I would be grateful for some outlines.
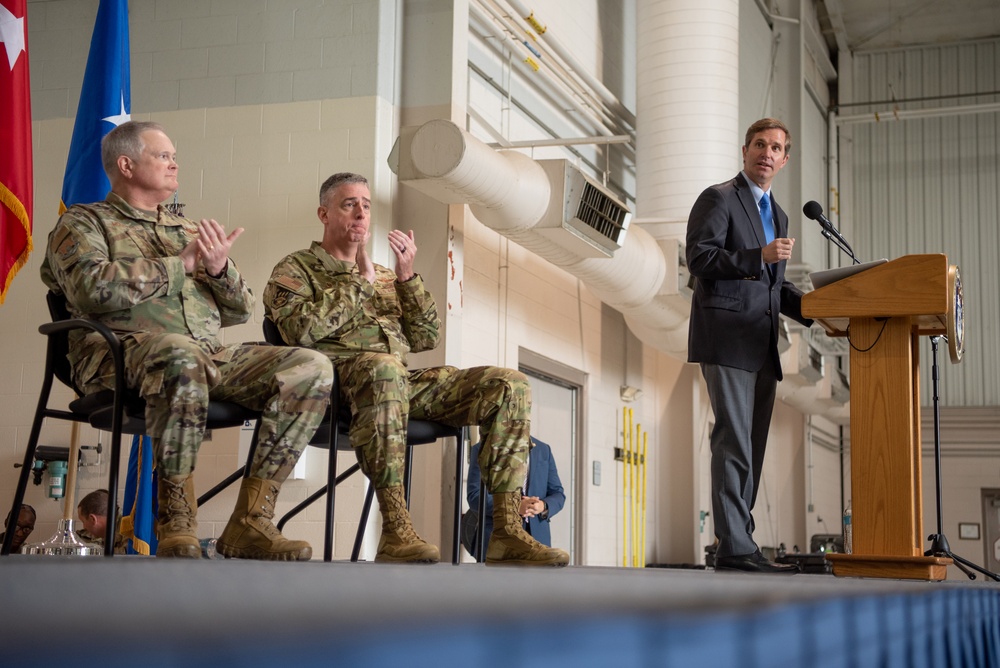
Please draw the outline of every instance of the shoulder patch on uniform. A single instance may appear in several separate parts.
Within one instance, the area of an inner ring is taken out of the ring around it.
[[[279,309],[285,306],[288,302],[290,293],[286,290],[278,290],[274,295],[269,306],[275,309]]]
[[[50,246],[56,258],[62,261],[73,257],[76,253],[79,247],[77,242],[68,226],[63,225],[59,225],[53,230],[50,242]]]
[[[298,294],[308,294],[309,290],[304,281],[298,278],[286,275],[271,276],[270,282],[282,290],[286,290]]]

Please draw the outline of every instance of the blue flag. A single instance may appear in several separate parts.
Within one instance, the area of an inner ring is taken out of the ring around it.
[[[126,550],[128,554],[154,555],[156,551],[157,541],[154,529],[154,522],[157,511],[157,488],[154,467],[154,456],[150,437],[134,435],[128,461],[128,472],[126,477],[121,526],[121,535],[127,539]]]
[[[89,203],[104,200],[110,190],[110,182],[102,167],[100,141],[109,131],[130,119],[130,56],[127,0],[101,0],[97,15],[65,172],[60,209],[60,213],[75,203]]]

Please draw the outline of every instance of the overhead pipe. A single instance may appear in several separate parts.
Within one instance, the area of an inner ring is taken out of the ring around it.
[[[508,40],[517,44],[517,48],[528,52],[526,60],[539,69],[547,68],[557,74],[553,79],[570,90],[574,96],[596,116],[602,118],[607,125],[619,131],[627,129],[602,102],[594,96],[593,91],[586,86],[566,68],[565,64],[551,54],[542,52],[537,45],[530,44],[524,37],[531,37],[531,32],[516,23],[516,17],[497,8],[491,2],[482,2],[476,7],[486,13],[506,30]]]
[[[583,83],[596,93],[609,110],[618,115],[632,128],[636,127],[636,115],[624,106],[615,94],[610,91],[604,84],[590,73],[562,44],[535,16],[534,12],[522,0],[494,0],[499,4],[508,6],[527,23],[531,25],[543,49],[549,49],[560,59],[564,62],[568,71],[581,79]]]
[[[618,134],[607,126],[614,125],[610,120],[599,117],[593,109],[582,103],[580,97],[558,78],[550,74],[546,64],[538,62],[524,44],[514,39],[500,27],[486,11],[477,5],[470,3],[470,16],[502,44],[514,49],[522,57],[513,59],[521,73],[529,79],[542,71],[550,87],[536,85],[535,90],[556,108],[570,108],[576,110],[582,118],[573,120],[579,124],[582,119],[590,122],[589,126],[579,125],[587,133],[595,133],[605,136]]]
[[[837,119],[838,126],[851,124],[872,123],[932,118],[942,118],[983,113],[994,113],[1000,111],[1000,103],[982,103],[984,104],[966,105],[921,109],[902,110],[894,109],[841,116]]]

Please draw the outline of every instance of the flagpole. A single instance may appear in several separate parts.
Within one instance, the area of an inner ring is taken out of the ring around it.
[[[73,422],[71,429],[68,468],[65,486],[65,492],[63,507],[63,520],[73,520],[75,517],[75,503],[78,467],[79,463],[79,446],[80,422]]]
[[[67,477],[64,490],[63,518],[58,522],[56,532],[47,541],[26,545],[21,550],[23,554],[58,556],[99,556],[100,550],[93,544],[84,542],[77,537],[74,527],[75,495],[78,463],[80,423],[74,421],[71,432]]]

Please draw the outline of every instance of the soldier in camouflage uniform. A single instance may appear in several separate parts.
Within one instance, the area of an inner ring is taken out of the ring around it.
[[[158,557],[200,558],[192,473],[205,430],[208,400],[227,400],[262,412],[257,451],[248,477],[243,480],[236,507],[217,545],[224,556],[277,560],[308,560],[312,555],[309,543],[284,539],[271,522],[279,489],[325,415],[334,374],[329,359],[311,350],[253,345],[223,345],[218,338],[220,328],[248,321],[255,300],[229,253],[242,228],[228,234],[214,219],[196,222],[174,215],[160,204],[177,190],[176,149],[158,123],[128,122],[111,131],[102,141],[102,160],[113,187],[104,202],[69,207],[51,233],[41,273],[47,287],[66,296],[72,315],[102,321],[121,337],[127,370],[126,381],[146,400],[146,428],[152,439],[159,473]],[[99,335],[75,330],[71,335],[70,359],[77,384],[87,393],[113,387],[112,359]]]
[[[105,543],[107,516],[108,491],[104,489],[99,489],[85,495],[78,504],[77,509],[78,518],[83,528],[75,532],[82,541],[94,544],[103,549]],[[114,543],[113,550],[115,554],[125,554],[127,550],[127,538],[121,533],[121,522],[120,509],[116,509],[116,520],[117,524],[114,536]]]
[[[448,366],[416,370],[407,369],[407,353],[433,349],[439,341],[440,322],[434,300],[413,268],[416,249],[412,232],[390,231],[388,237],[397,262],[395,272],[373,263],[365,250],[370,236],[370,192],[366,178],[345,172],[331,176],[321,187],[318,215],[324,226],[323,241],[285,257],[274,269],[264,293],[266,315],[274,321],[287,343],[315,348],[331,357],[338,372],[343,397],[353,410],[350,437],[363,470],[375,488],[384,523],[375,561],[438,562],[439,548],[425,542],[413,531],[402,484],[408,418],[433,420],[455,426],[479,424],[484,444],[479,460],[483,479],[496,500],[494,522],[485,562],[563,566],[568,562],[567,552],[537,543],[523,529],[519,509],[528,453],[530,410],[530,385],[519,371],[487,366],[463,370]]]

